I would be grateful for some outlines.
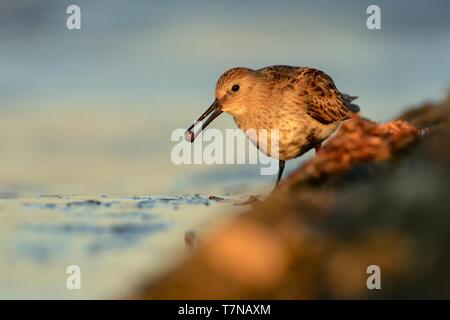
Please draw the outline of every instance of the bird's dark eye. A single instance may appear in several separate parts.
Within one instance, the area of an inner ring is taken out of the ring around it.
[[[232,86],[231,90],[235,92],[237,92],[239,90],[240,86],[236,84]]]

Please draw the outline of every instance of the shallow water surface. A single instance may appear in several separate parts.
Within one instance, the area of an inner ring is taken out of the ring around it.
[[[113,196],[107,195],[92,197],[73,195],[47,195],[28,197],[11,194],[1,194],[0,202],[0,298],[65,298],[116,298],[125,296],[141,284],[143,280],[158,276],[176,263],[187,257],[190,251],[185,242],[185,234],[194,231],[198,233],[205,232],[215,224],[236,214],[247,207],[234,205],[245,200],[245,196],[176,195],[166,196]],[[81,290],[68,290],[65,282],[69,276],[66,272],[68,265],[78,265],[81,269]]]

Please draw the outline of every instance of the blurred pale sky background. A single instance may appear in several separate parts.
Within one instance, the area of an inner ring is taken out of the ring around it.
[[[241,165],[217,166],[176,166],[171,163],[170,151],[174,144],[169,138],[173,129],[188,126],[212,102],[215,83],[222,72],[235,65],[256,68],[274,64],[304,65],[319,68],[333,77],[340,90],[358,96],[363,115],[378,121],[390,119],[409,106],[443,97],[450,82],[450,4],[449,0],[413,1],[163,1],[86,0],[82,1],[44,0],[0,0],[0,192],[61,193],[132,193],[211,192],[221,186],[232,192],[234,187],[256,182],[273,183],[276,177],[260,177],[258,166]],[[66,7],[72,4],[80,5],[82,13],[82,31],[66,30]],[[371,31],[366,28],[366,9],[369,4],[378,4],[381,8],[382,30]],[[230,116],[223,114],[212,126],[223,128],[235,128]],[[289,170],[299,164],[300,159],[289,163]]]

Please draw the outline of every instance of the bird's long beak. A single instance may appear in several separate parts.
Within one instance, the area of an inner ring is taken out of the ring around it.
[[[200,132],[206,128],[213,120],[223,112],[221,109],[220,105],[216,99],[206,111],[186,130],[185,136],[186,140],[192,143]],[[193,130],[196,124],[206,118],[207,117],[208,117],[202,124],[201,129],[196,132],[196,134]]]

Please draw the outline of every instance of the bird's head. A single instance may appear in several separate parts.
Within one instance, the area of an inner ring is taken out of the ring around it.
[[[213,120],[223,112],[229,113],[231,115],[236,118],[244,116],[248,113],[258,96],[256,88],[260,82],[260,77],[257,72],[251,69],[240,67],[229,70],[222,74],[217,82],[215,92],[215,99],[211,106],[198,118],[197,122],[204,121],[201,130],[205,129]],[[195,122],[192,126],[187,129],[187,139],[192,142],[195,138],[195,135],[192,130],[195,126]],[[208,118],[204,120],[207,116]]]
[[[216,85],[215,96],[216,100],[222,111],[226,112],[235,117],[243,116],[248,112],[252,103],[252,99],[254,92],[254,90],[259,78],[257,73],[253,70],[241,67],[239,68],[234,68],[227,71],[219,78]]]

